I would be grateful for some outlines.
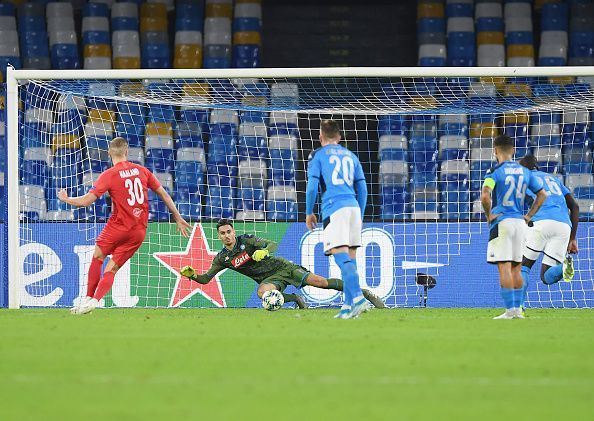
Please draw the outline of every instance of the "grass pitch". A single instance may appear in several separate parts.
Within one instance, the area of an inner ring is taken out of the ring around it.
[[[476,419],[591,419],[594,415],[594,310],[530,310],[528,320],[490,320],[500,311],[481,309],[447,310],[425,309],[375,310],[356,320],[333,320],[334,310],[282,311],[271,313],[260,310],[99,310],[85,317],[71,316],[67,310],[0,310],[0,420],[38,420],[257,419]]]

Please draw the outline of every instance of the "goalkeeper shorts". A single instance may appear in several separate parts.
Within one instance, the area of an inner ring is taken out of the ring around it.
[[[289,262],[281,267],[272,275],[261,281],[261,284],[272,284],[276,286],[278,290],[282,292],[290,285],[294,286],[296,288],[301,288],[305,285],[305,281],[310,273],[307,269],[299,265]]]

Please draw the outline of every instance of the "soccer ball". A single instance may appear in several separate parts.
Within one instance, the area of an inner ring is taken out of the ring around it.
[[[275,311],[281,308],[284,304],[284,300],[283,296],[281,292],[277,290],[269,290],[264,293],[262,297],[262,307],[269,311]]]

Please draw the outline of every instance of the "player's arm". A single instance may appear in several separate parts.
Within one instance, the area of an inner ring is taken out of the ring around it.
[[[528,224],[532,218],[538,211],[548,196],[547,192],[544,190],[542,181],[539,177],[531,176],[529,182],[528,187],[535,195],[534,201],[530,209],[526,215],[524,215],[524,219]]]
[[[315,203],[316,203],[318,194],[319,180],[321,176],[321,171],[319,161],[313,156],[310,160],[308,166],[308,177],[306,191],[306,227],[311,230],[315,229],[317,222],[317,217],[313,212]]]
[[[364,174],[360,162],[358,162],[357,169],[355,175],[356,179],[355,180],[355,184],[356,196],[360,209],[362,219],[364,216],[365,210],[367,203],[368,191]]]
[[[572,225],[570,236],[570,240],[568,246],[568,253],[578,253],[578,248],[576,238],[577,229],[579,221],[579,206],[578,204],[570,192],[564,195],[566,202],[568,208],[570,212],[570,218]]]
[[[267,257],[278,249],[278,245],[276,242],[260,238],[253,236],[248,237],[246,236],[243,240],[246,245],[250,245],[258,249],[252,254],[252,259],[255,261],[260,261]]]
[[[77,207],[88,207],[96,201],[98,197],[93,193],[89,192],[82,196],[74,197],[69,197],[67,192],[64,188],[58,192],[58,199],[67,204]]]
[[[214,259],[209,269],[206,273],[202,274],[196,274],[195,270],[191,266],[187,266],[183,267],[180,271],[181,275],[201,284],[208,284],[212,279],[215,276],[225,268],[219,263],[217,255]]]
[[[188,237],[191,226],[181,215],[178,210],[173,200],[166,190],[160,185],[154,192],[165,204],[168,209],[172,214],[177,226],[177,230],[185,237]]]
[[[483,209],[487,222],[490,222],[495,219],[500,215],[491,215],[492,206],[492,202],[491,193],[495,185],[495,180],[489,177],[485,179],[482,189],[480,198]]]

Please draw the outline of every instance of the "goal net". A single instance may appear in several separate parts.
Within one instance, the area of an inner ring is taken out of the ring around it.
[[[62,75],[37,71],[9,71],[8,102],[9,165],[6,182],[9,194],[10,306],[71,306],[84,295],[94,242],[111,212],[108,194],[88,208],[75,209],[58,201],[56,192],[65,188],[70,195],[83,195],[110,164],[106,146],[113,137],[122,136],[129,142],[129,159],[151,169],[194,229],[189,240],[179,235],[163,202],[149,192],[150,221],[144,245],[118,273],[113,288],[101,304],[106,307],[247,307],[259,305],[254,282],[228,269],[204,287],[182,278],[178,270],[187,263],[204,273],[222,246],[214,226],[219,218],[233,219],[237,234],[253,234],[279,243],[277,254],[323,276],[340,277],[337,265],[323,254],[321,227],[311,232],[303,225],[308,156],[318,145],[320,119],[329,118],[339,121],[345,146],[358,155],[366,175],[369,192],[361,248],[356,259],[362,285],[374,291],[391,307],[423,306],[424,289],[415,282],[418,272],[436,277],[437,286],[428,293],[427,305],[443,307],[487,307],[500,305],[496,269],[484,262],[489,231],[478,200],[485,172],[493,165],[492,138],[505,132],[516,141],[516,159],[531,153],[537,158],[540,169],[562,180],[572,191],[581,208],[575,281],[548,286],[540,283],[538,263],[532,271],[528,307],[592,307],[594,298],[590,217],[594,216],[594,184],[592,165],[593,70],[584,68],[496,69],[270,69],[199,71],[75,72]],[[337,306],[343,298],[339,292],[306,287],[301,292],[311,306]]]

